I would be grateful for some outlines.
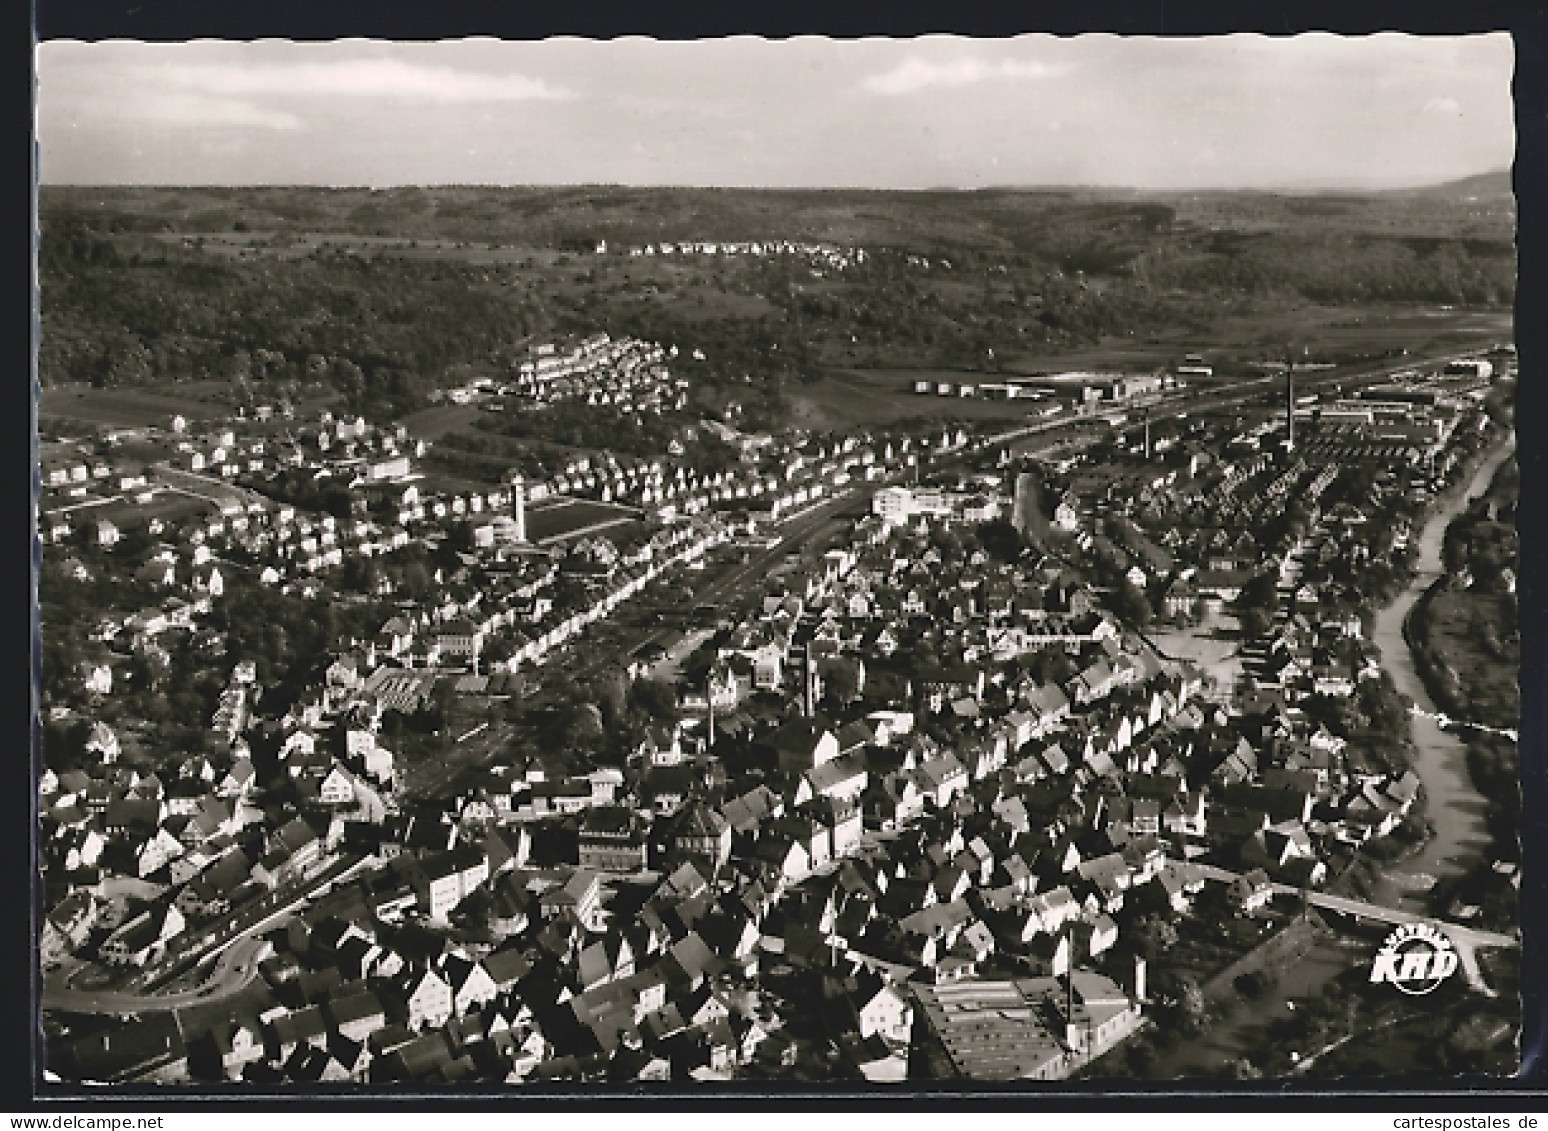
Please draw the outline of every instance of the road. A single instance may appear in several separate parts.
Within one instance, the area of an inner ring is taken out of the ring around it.
[[[773,566],[789,552],[801,550],[822,536],[824,525],[848,516],[864,514],[875,488],[904,479],[909,473],[904,469],[872,484],[855,484],[847,493],[818,506],[780,527],[781,543],[772,550],[753,550],[746,562],[718,574],[694,595],[697,604],[716,604],[741,592],[752,580],[766,578]],[[1193,387],[1147,406],[1152,421],[1190,413],[1282,396],[1283,383],[1268,378],[1205,388]],[[1333,384],[1346,388],[1388,379],[1395,372],[1423,367],[1454,356],[1450,353],[1432,358],[1406,357],[1356,373],[1332,374],[1320,372],[1300,377],[1298,387],[1307,393]],[[1015,438],[1047,433],[1099,420],[1101,415],[1070,415],[1017,428],[930,462],[936,469],[976,450]],[[625,655],[661,640],[672,631],[656,627],[624,648]],[[577,669],[577,676],[599,669],[608,661],[602,657]]]
[[[694,593],[694,602],[701,605],[714,605],[741,593],[749,583],[768,577],[773,566],[791,551],[802,551],[824,534],[824,527],[843,518],[865,514],[874,489],[907,477],[906,468],[874,483],[855,484],[843,493],[780,525],[781,542],[773,549],[751,551],[746,562],[719,572]],[[1218,408],[1278,395],[1283,385],[1271,378],[1205,388],[1190,388],[1147,407],[1153,421],[1210,408]],[[1384,380],[1397,371],[1425,366],[1443,358],[1404,358],[1354,374],[1310,374],[1301,379],[1305,392],[1333,384],[1348,386]],[[1100,416],[1068,416],[1029,425],[984,440],[963,451],[952,453],[930,463],[938,468],[976,450],[1013,438],[1052,432],[1066,427],[1090,423]],[[659,626],[625,642],[620,652],[627,656],[672,634],[672,629]],[[581,662],[570,670],[574,678],[583,678],[614,662],[614,649],[604,649],[604,654]]]
[[[1515,947],[1520,945],[1520,939],[1513,935],[1476,929],[1431,916],[1323,892],[1306,891],[1307,902],[1315,907],[1393,925],[1412,923],[1427,923],[1443,931],[1455,941],[1462,940],[1479,947]],[[1197,865],[1206,879],[1230,884],[1240,877],[1241,873],[1202,863]],[[1304,889],[1274,882],[1272,886],[1276,895],[1301,896]]]
[[[43,1009],[88,1014],[133,1014],[168,1010],[221,1000],[241,992],[258,976],[259,957],[265,944],[261,939],[246,937],[234,943],[218,957],[208,976],[194,989],[171,993],[142,993],[77,989],[64,983],[62,978],[52,977],[44,982]]]
[[[1396,926],[1411,923],[1427,923],[1442,931],[1457,944],[1478,947],[1510,948],[1519,946],[1519,939],[1511,935],[1468,927],[1432,917],[1326,893],[1312,892],[1307,895],[1307,902],[1318,908]],[[1276,885],[1276,890],[1282,887],[1286,894],[1298,893],[1299,889]]]
[[[777,528],[782,539],[775,548],[751,550],[746,561],[717,571],[692,592],[694,604],[714,606],[738,596],[769,577],[774,567],[790,552],[802,552],[826,536],[836,534],[844,520],[867,512],[874,489],[907,478],[909,469],[899,469],[879,481],[850,485],[844,492],[786,521]],[[1152,421],[1282,395],[1283,384],[1271,378],[1205,388],[1191,388],[1149,405]],[[613,627],[624,638],[615,646],[586,649],[566,648],[570,653],[564,666],[571,678],[582,680],[652,644],[659,644],[676,632],[668,626],[629,629],[615,621]],[[1357,373],[1305,375],[1300,386],[1307,392],[1331,385],[1348,388],[1389,378],[1394,372],[1426,366],[1440,359],[1407,357]],[[1069,416],[1030,425],[929,461],[930,468],[939,469],[1009,436],[1035,435],[1093,422],[1097,416]],[[446,789],[459,777],[460,768],[450,767],[436,778],[436,790]],[[469,760],[471,765],[485,764],[494,753],[494,743],[489,749]]]
[[[194,968],[216,955],[212,968],[195,989],[162,993],[151,990],[82,990],[69,984],[69,971],[56,971],[45,980],[42,997],[43,1009],[82,1013],[128,1014],[173,1009],[189,1005],[221,1000],[239,993],[257,977],[259,956],[264,943],[258,936],[303,905],[345,881],[371,861],[366,856],[348,855],[338,858],[273,904],[262,906],[258,916],[218,937],[194,954],[177,956],[151,977],[151,982],[164,981],[179,970]]]
[[[852,489],[801,514],[779,527],[781,541],[775,548],[750,551],[748,561],[724,569],[695,590],[694,602],[713,605],[737,594],[754,579],[766,578],[774,565],[788,553],[819,539],[830,526],[836,531],[843,520],[869,509],[869,493]],[[515,730],[502,723],[487,730],[459,750],[457,760],[436,768],[417,783],[414,793],[421,796],[444,796],[456,791],[457,785],[504,750]],[[674,630],[666,627],[630,630],[617,625],[626,638],[615,646],[586,648],[584,639],[565,646],[560,654],[568,653],[565,670],[571,679],[582,680],[601,671],[650,643],[659,642]],[[694,576],[679,570],[678,576]]]
[[[227,498],[235,498],[244,503],[256,502],[272,504],[272,500],[253,490],[225,480],[172,467],[166,461],[153,465],[154,472],[174,489],[214,502]]]
[[[1273,883],[1272,888],[1276,895],[1303,897],[1308,905],[1330,912],[1395,926],[1413,923],[1425,923],[1445,934],[1452,942],[1458,954],[1462,970],[1472,988],[1488,996],[1496,996],[1496,992],[1485,983],[1477,962],[1476,951],[1480,948],[1513,948],[1521,946],[1517,936],[1473,928],[1430,916],[1350,898]],[[1224,883],[1234,882],[1241,874],[1211,865],[1199,864],[1199,868],[1206,879]]]

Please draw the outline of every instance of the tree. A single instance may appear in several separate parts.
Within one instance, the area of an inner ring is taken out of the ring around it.
[[[1153,617],[1153,611],[1144,592],[1126,579],[1114,592],[1114,609],[1126,623],[1142,628],[1148,625]]]
[[[1271,992],[1277,981],[1273,974],[1265,970],[1254,970],[1239,976],[1235,981],[1236,989],[1249,1001],[1261,1000]]]
[[[452,524],[448,530],[444,545],[453,552],[471,552],[474,547],[474,527],[470,521],[464,520]]]
[[[252,377],[252,356],[246,349],[237,349],[226,361],[224,368],[227,376],[233,380],[240,382]]]
[[[1272,572],[1263,572],[1255,575],[1244,583],[1238,597],[1238,605],[1244,608],[1251,607],[1271,609],[1277,604],[1278,598],[1277,580]]]
[[[1196,979],[1190,975],[1184,975],[1179,979],[1178,996],[1178,1006],[1185,1032],[1196,1034],[1202,1032],[1208,1024],[1207,1002]]]
[[[653,679],[636,680],[629,691],[628,700],[630,709],[649,720],[671,723],[678,719],[679,713],[676,694],[673,688],[662,681]]]
[[[49,722],[44,725],[42,750],[45,764],[59,772],[81,766],[87,739],[90,734],[91,724],[85,717],[79,717],[63,722]]]
[[[1257,639],[1268,633],[1272,626],[1272,617],[1270,613],[1260,607],[1249,607],[1242,610],[1239,615],[1239,620],[1244,637],[1251,639]]]
[[[1236,1079],[1243,1080],[1261,1079],[1263,1075],[1262,1070],[1255,1066],[1249,1059],[1243,1057],[1231,1061],[1232,1076]]]
[[[592,702],[569,702],[550,710],[541,730],[551,749],[566,755],[593,755],[598,752],[605,736],[600,709]]]
[[[931,527],[928,536],[930,545],[939,551],[945,560],[950,561],[960,558],[963,554],[963,548],[961,539],[956,532],[944,525],[938,524]]]
[[[513,652],[512,644],[509,638],[503,635],[496,634],[487,638],[480,652],[480,659],[487,669],[491,669],[508,661]]]
[[[341,588],[367,594],[373,594],[380,578],[380,571],[374,559],[369,557],[353,555],[345,558],[340,580]]]
[[[1407,704],[1396,688],[1389,673],[1383,672],[1378,679],[1363,679],[1358,682],[1355,697],[1357,708],[1364,718],[1368,727],[1382,736],[1394,740],[1406,740],[1408,733]]]
[[[628,706],[628,694],[626,677],[622,670],[614,668],[603,673],[593,686],[604,727],[610,734],[622,726]]]
[[[1041,683],[1050,683],[1062,686],[1079,674],[1079,667],[1075,660],[1061,648],[1044,648],[1028,657],[1023,657],[1021,661],[1029,677]]]
[[[978,525],[975,531],[978,542],[989,555],[1001,561],[1008,562],[1015,560],[1021,553],[1024,544],[1021,534],[1011,522],[1001,519]]]
[[[358,404],[364,393],[365,387],[365,376],[359,366],[347,358],[340,358],[332,365],[332,378],[347,403],[353,405]]]
[[[435,721],[435,726],[444,733],[449,730],[452,723],[457,701],[457,695],[454,682],[449,679],[440,679],[435,684],[427,703],[427,707]]]
[[[1158,915],[1147,915],[1134,925],[1135,943],[1140,953],[1149,961],[1153,961],[1177,944],[1179,937],[1176,927],[1165,917]]]
[[[818,664],[818,673],[823,682],[824,698],[835,707],[845,707],[856,698],[859,692],[858,668],[854,661],[844,657],[828,657]]]

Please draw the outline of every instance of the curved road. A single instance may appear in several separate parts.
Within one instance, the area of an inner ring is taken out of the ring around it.
[[[170,992],[138,992],[82,989],[69,985],[69,975],[56,970],[45,981],[41,1002],[43,1009],[83,1013],[138,1013],[165,1010],[222,1000],[243,991],[258,975],[258,956],[265,942],[257,936],[281,922],[312,899],[349,880],[358,870],[369,865],[373,858],[349,854],[333,859],[311,877],[303,878],[277,902],[262,907],[260,916],[232,931],[231,939],[217,944],[223,948],[206,976],[195,989]]]
[[[169,993],[135,993],[105,990],[88,990],[71,987],[57,973],[45,981],[42,998],[43,1009],[69,1012],[101,1014],[114,1013],[133,1014],[168,1010],[221,1000],[241,992],[258,976],[258,956],[264,944],[259,938],[241,938],[218,957],[208,977],[194,989]]]

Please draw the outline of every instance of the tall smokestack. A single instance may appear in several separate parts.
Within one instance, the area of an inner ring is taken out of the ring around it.
[[[1287,427],[1288,441],[1287,446],[1288,450],[1293,451],[1295,446],[1294,425],[1295,400],[1293,368],[1287,370]]]
[[[513,477],[512,484],[512,508],[516,539],[521,542],[526,542],[525,511],[525,490],[524,477],[518,474]]]
[[[1152,459],[1151,423],[1149,410],[1144,411],[1144,457],[1147,463]]]
[[[810,645],[808,644],[804,661],[803,676],[803,714],[809,718],[815,714],[817,673],[815,657],[811,654]]]

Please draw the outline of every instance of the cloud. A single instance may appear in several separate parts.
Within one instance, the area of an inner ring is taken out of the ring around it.
[[[963,58],[949,62],[934,63],[912,55],[892,70],[868,77],[863,84],[866,89],[874,93],[889,95],[905,94],[932,87],[959,87],[994,79],[1031,79],[1047,77],[1059,72],[1061,68],[1036,62],[1006,60],[996,64],[973,58]]]
[[[497,74],[418,65],[386,58],[349,60],[312,64],[282,64],[250,66],[179,65],[153,71],[156,78],[189,89],[221,94],[259,94],[386,98],[446,104],[566,99],[574,96],[570,91],[547,84],[543,80],[512,73]]]
[[[1447,116],[1460,117],[1462,113],[1462,108],[1457,100],[1449,97],[1433,97],[1427,101],[1423,108],[1422,114],[1433,116]]]
[[[117,101],[104,117],[116,114],[130,120],[180,127],[205,127],[218,128],[241,127],[277,130],[294,130],[305,125],[300,118],[288,112],[264,108],[243,100],[222,97],[192,96],[176,93],[154,93],[142,92]]]

